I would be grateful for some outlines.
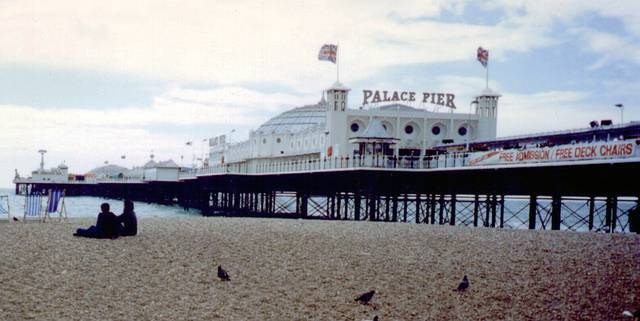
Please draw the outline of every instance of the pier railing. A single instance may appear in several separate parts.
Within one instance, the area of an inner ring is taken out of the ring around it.
[[[179,174],[180,178],[194,177],[204,175],[232,173],[245,174],[280,173],[311,171],[364,168],[399,169],[431,169],[436,168],[459,167],[467,166],[468,153],[452,153],[437,156],[423,157],[366,156],[338,157],[282,161],[276,161],[265,163],[235,163],[223,164],[182,172]]]

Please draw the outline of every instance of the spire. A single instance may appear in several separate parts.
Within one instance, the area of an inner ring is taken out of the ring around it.
[[[322,91],[322,94],[321,99],[318,104],[321,105],[326,105],[325,92],[326,91]]]

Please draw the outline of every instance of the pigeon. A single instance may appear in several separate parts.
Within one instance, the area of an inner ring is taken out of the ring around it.
[[[470,285],[470,283],[466,275],[465,275],[462,281],[458,286],[456,290],[457,291],[465,291]]]
[[[230,277],[226,271],[220,266],[218,266],[218,270],[217,275],[222,281],[230,281]]]
[[[354,300],[362,304],[368,304],[368,303],[373,297],[375,293],[375,290],[373,290],[362,294]]]
[[[626,309],[623,313],[623,316],[629,317],[633,317],[635,321],[640,319],[640,310],[637,310],[634,312],[633,313],[627,310]]]
[[[16,222],[20,220],[18,218],[14,216],[13,218],[12,216],[13,221],[17,221]]]

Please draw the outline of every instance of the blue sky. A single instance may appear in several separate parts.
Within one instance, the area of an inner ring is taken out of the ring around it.
[[[335,65],[317,60],[317,51],[324,43],[339,43],[341,81],[353,89],[349,100],[353,109],[362,101],[362,89],[440,91],[457,94],[458,112],[467,112],[472,97],[484,88],[484,69],[474,58],[478,45],[490,50],[490,87],[503,95],[499,107],[498,136],[583,127],[592,119],[620,119],[620,112],[612,105],[623,102],[625,121],[638,120],[640,56],[640,4],[636,1],[507,1],[349,1],[215,1],[112,1],[108,2],[64,0],[46,4],[41,1],[0,1],[0,44],[0,113],[6,116],[0,130],[0,186],[10,186],[14,168],[24,175],[39,165],[37,149],[47,148],[47,167],[66,162],[74,173],[83,173],[107,161],[128,166],[145,162],[152,150],[158,159],[190,159],[193,153],[202,154],[202,139],[232,132],[231,141],[245,140],[249,131],[275,115],[292,107],[318,102],[323,89],[335,82]],[[185,141],[198,141],[194,149],[186,149]]]

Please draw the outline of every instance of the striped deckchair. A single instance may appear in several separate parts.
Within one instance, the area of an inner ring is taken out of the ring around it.
[[[64,198],[65,190],[50,190],[48,197],[47,206],[44,215],[44,219],[51,218],[52,213],[57,213],[61,221],[64,217],[66,220],[66,210],[64,202]]]
[[[27,217],[36,217],[40,220],[42,220],[43,208],[42,204],[43,196],[40,194],[30,194],[25,197],[25,208],[23,220],[26,222]]]
[[[10,207],[9,202],[8,195],[0,195],[0,215],[7,214],[8,216],[9,222],[13,221],[10,213]]]

